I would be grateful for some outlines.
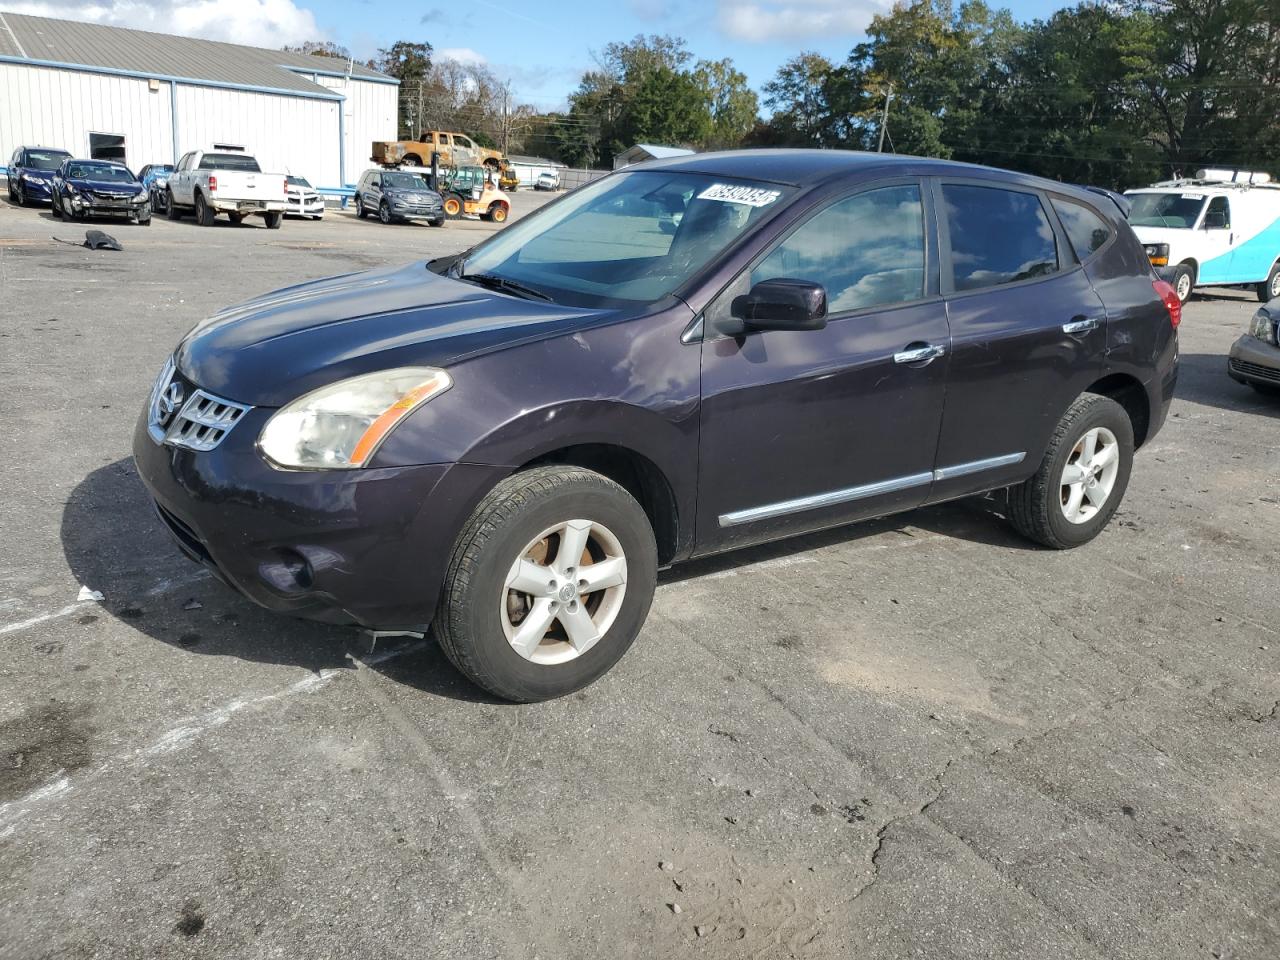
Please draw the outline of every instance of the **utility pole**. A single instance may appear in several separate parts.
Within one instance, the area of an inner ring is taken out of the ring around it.
[[[502,153],[504,157],[509,156],[510,123],[509,112],[510,82],[503,84],[502,115]]]
[[[890,83],[886,91],[879,137],[879,143],[877,152],[883,152],[884,141],[887,127],[887,123],[889,104],[893,94],[893,85]]]

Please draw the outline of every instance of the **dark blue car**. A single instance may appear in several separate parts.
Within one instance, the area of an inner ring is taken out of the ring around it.
[[[7,179],[9,200],[23,206],[36,202],[50,202],[52,194],[52,181],[59,166],[71,156],[67,151],[40,147],[19,147],[13,151],[9,161]]]
[[[125,165],[108,161],[67,159],[60,166],[53,180],[53,213],[55,217],[77,217],[84,220],[93,215],[126,216],[141,225],[150,225],[151,215],[149,191]]]

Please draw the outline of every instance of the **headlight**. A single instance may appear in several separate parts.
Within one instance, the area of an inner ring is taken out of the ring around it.
[[[1169,244],[1165,243],[1149,244],[1144,245],[1144,250],[1153,266],[1167,266],[1169,261]]]
[[[365,466],[385,438],[403,418],[427,400],[447,390],[453,383],[447,371],[428,367],[410,367],[372,373],[347,379],[311,392],[280,409],[265,425],[257,445],[273,465],[286,468],[309,469],[339,469]]]
[[[24,182],[28,182],[31,183],[36,182],[40,179],[25,172],[21,174],[19,179]]]
[[[65,183],[66,190],[69,194],[74,196],[78,193],[77,189],[73,184],[69,183]]]
[[[1276,324],[1269,311],[1265,308],[1259,308],[1254,315],[1249,326],[1249,334],[1262,341],[1273,345],[1277,344]]]

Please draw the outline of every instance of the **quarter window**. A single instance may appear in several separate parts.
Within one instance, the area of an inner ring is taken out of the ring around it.
[[[918,300],[924,296],[925,246],[920,188],[914,184],[875,189],[837,201],[800,226],[751,271],[751,284],[778,278],[800,279],[820,284],[826,289],[829,313],[835,314],[880,305]]]
[[[1103,246],[1109,240],[1112,231],[1104,219],[1086,206],[1072,201],[1055,198],[1052,202],[1070,242],[1078,258],[1083,261]]]
[[[968,291],[1017,282],[1054,273],[1059,265],[1056,238],[1038,195],[982,186],[947,184],[942,189],[946,209],[954,284],[956,291]]]

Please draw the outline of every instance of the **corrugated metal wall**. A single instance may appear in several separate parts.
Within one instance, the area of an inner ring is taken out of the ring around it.
[[[64,148],[77,155],[88,156],[90,131],[124,135],[127,163],[135,170],[150,162],[171,162],[176,155],[217,142],[239,143],[257,156],[264,169],[304,175],[317,187],[340,186],[339,110],[345,114],[346,181],[352,184],[369,164],[370,144],[375,139],[394,139],[397,126],[395,85],[317,76],[316,81],[348,98],[343,102],[180,84],[176,87],[178,143],[173,145],[170,83],[162,80],[153,92],[147,80],[17,64],[0,64],[0,166],[19,144]]]

